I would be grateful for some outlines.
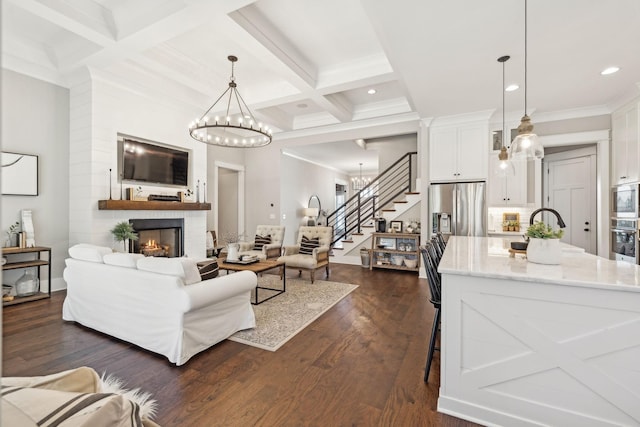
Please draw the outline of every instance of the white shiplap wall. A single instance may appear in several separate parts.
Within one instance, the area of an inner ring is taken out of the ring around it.
[[[73,86],[70,95],[71,114],[70,147],[70,245],[85,242],[113,247],[114,242],[109,230],[118,222],[134,218],[185,218],[185,254],[195,258],[205,258],[206,211],[98,211],[98,200],[109,198],[109,168],[112,169],[111,195],[115,199],[120,199],[120,186],[117,181],[117,134],[122,133],[191,150],[190,186],[194,191],[196,179],[205,182],[207,175],[207,156],[206,145],[191,140],[186,129],[190,116],[197,114],[164,102],[160,97],[156,99],[115,85],[94,76]],[[143,186],[143,194],[174,194],[179,188]]]

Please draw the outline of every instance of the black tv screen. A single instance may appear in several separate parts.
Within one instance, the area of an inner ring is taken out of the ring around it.
[[[124,139],[122,142],[122,179],[126,181],[133,181],[141,183],[181,186],[187,186],[188,182],[188,174],[189,152],[170,148],[134,140]]]

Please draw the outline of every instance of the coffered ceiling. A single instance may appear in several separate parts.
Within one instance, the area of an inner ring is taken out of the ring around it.
[[[522,89],[507,94],[507,110],[520,114],[524,108],[524,0],[395,0],[109,0],[4,0],[2,6],[2,67],[70,88],[79,74],[87,70],[141,92],[151,92],[194,111],[194,116],[204,111],[222,92],[230,79],[229,54],[240,58],[234,71],[240,92],[255,115],[276,128],[274,140],[299,132],[385,120],[390,130],[396,122],[400,133],[407,132],[401,124],[410,120],[501,108],[501,65],[495,60],[506,53],[512,57],[506,65],[506,83],[518,83]],[[640,93],[640,0],[530,0],[528,23],[528,108],[533,117],[570,111],[575,115],[603,114]],[[359,161],[368,162],[365,152],[360,159],[345,159],[343,170],[357,171]],[[616,74],[601,77],[600,71],[614,64],[622,69]]]

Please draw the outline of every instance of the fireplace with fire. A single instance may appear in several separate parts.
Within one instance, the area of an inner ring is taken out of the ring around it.
[[[130,219],[129,222],[133,227],[138,236],[138,240],[130,241],[129,246],[129,252],[142,254],[146,256],[163,257],[178,257],[183,256],[184,252],[183,232],[184,226],[184,219],[180,218],[174,219]]]

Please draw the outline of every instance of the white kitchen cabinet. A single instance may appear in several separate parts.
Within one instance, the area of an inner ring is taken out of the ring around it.
[[[612,184],[619,184],[639,181],[639,173],[640,153],[639,149],[640,139],[639,115],[640,111],[639,107],[640,102],[637,100],[613,113],[612,118]]]
[[[487,179],[487,152],[489,133],[487,123],[434,127],[430,129],[429,169],[430,181],[483,180]]]
[[[488,206],[527,206],[527,180],[528,174],[527,165],[527,161],[514,161],[515,174],[507,177],[496,176],[493,171],[497,170],[499,160],[497,154],[492,153],[489,157],[488,200]]]

